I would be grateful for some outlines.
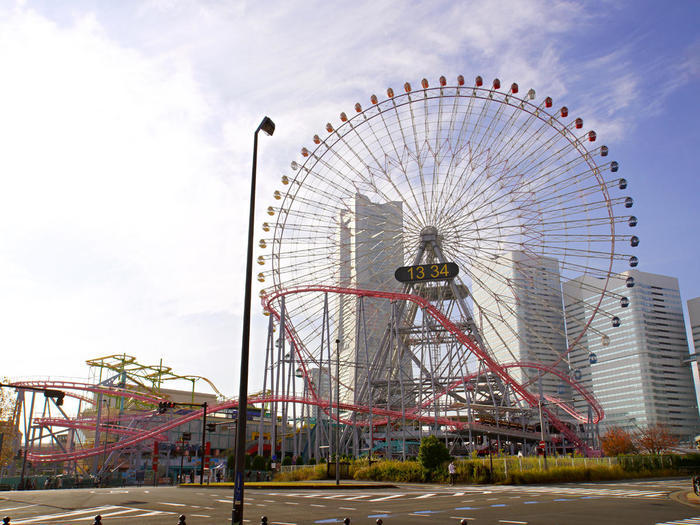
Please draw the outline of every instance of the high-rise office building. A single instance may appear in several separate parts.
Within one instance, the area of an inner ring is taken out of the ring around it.
[[[567,348],[559,267],[557,259],[516,251],[493,257],[488,266],[471,268],[471,293],[476,324],[480,334],[491,354],[501,363],[530,362],[554,367],[563,374],[568,374],[568,362],[561,358]],[[539,370],[531,368],[513,368],[508,371],[520,383],[536,381],[529,389],[538,394],[541,383],[542,394],[569,401],[571,394],[569,386],[553,374],[546,374],[539,380]]]
[[[694,350],[696,353],[700,352],[700,297],[695,298],[687,301],[691,331],[693,342]]]
[[[403,264],[403,214],[401,202],[374,203],[367,197],[358,193],[354,200],[354,209],[341,212],[339,238],[340,253],[339,282],[341,286],[372,290],[399,291],[401,286],[394,278],[394,271]],[[391,313],[391,302],[381,299],[341,296],[338,336],[341,342],[340,356],[341,366],[341,384],[348,387],[341,390],[341,399],[348,401],[355,400],[355,385],[365,383],[368,372],[368,363],[371,363],[381,344],[389,324]],[[389,375],[389,365],[384,369],[371,371],[373,381],[387,379]]]
[[[698,297],[687,301],[689,316],[689,320],[691,331],[691,335],[695,354],[700,353],[700,297]],[[698,398],[698,386],[700,383],[700,363],[695,357],[695,363],[692,367],[694,384],[696,385],[696,398]]]
[[[576,341],[575,335],[580,333],[582,326],[591,315],[601,295],[602,280],[589,276],[583,276],[566,282],[563,287],[567,327],[570,332],[569,344],[574,344],[570,356],[571,367],[581,376],[580,382],[592,392],[606,412],[601,425],[605,428],[616,426],[632,431],[657,423],[665,424],[683,440],[691,439],[700,429],[695,392],[689,366],[682,361],[688,357],[688,344],[678,282],[676,278],[633,270],[611,277],[607,292],[600,305],[600,309],[583,336]],[[582,404],[576,408],[584,410],[586,406]]]

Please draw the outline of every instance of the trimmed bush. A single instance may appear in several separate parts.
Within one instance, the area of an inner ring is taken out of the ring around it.
[[[316,465],[314,466],[309,466],[291,471],[287,472],[279,472],[274,475],[274,481],[293,481],[316,480],[326,479],[326,465]]]

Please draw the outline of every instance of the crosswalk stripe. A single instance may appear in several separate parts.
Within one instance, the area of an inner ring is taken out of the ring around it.
[[[105,507],[98,507],[87,509],[82,509],[70,512],[61,513],[48,515],[48,514],[37,516],[29,517],[13,521],[13,525],[20,525],[26,523],[32,523],[39,522],[61,518],[69,518],[73,516],[78,516],[82,514],[90,514],[103,512],[109,510],[121,508],[117,506],[109,506]]]
[[[32,504],[30,505],[26,505],[14,507],[0,509],[0,513],[4,513],[10,511],[22,509],[37,506],[36,504]]]
[[[394,494],[396,495],[391,495],[379,498],[368,500],[371,502],[385,501],[386,500],[398,498],[403,496],[403,494]]]
[[[700,517],[689,518],[675,521],[661,522],[657,523],[656,525],[696,525],[700,524]]]
[[[433,493],[429,493],[421,496],[416,497],[415,499],[422,499],[434,496],[437,494]]]

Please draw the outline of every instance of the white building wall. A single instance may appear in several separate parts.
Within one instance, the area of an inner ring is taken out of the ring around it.
[[[568,374],[568,362],[560,359],[567,349],[559,268],[557,259],[515,251],[493,258],[487,268],[471,268],[472,282],[472,299],[474,304],[475,320],[483,339],[495,358],[501,363],[522,362],[533,362],[556,367],[561,373]],[[566,400],[570,400],[570,388],[556,376],[549,374],[541,378],[543,394]],[[521,383],[537,377],[538,370],[516,368],[508,370],[514,378]],[[538,386],[530,386],[529,390],[538,393]]]
[[[355,195],[353,212],[346,211],[341,213],[340,242],[340,282],[345,286],[362,289],[389,291],[400,291],[400,284],[394,278],[395,269],[403,265],[403,211],[401,202],[373,203],[365,196],[359,193]],[[363,298],[364,317],[359,317],[360,299],[353,297],[341,298],[342,323],[337,330],[341,343],[341,383],[350,387],[341,391],[341,399],[348,401],[354,400],[355,385],[366,382],[367,363],[371,361],[379,348],[389,323],[392,305],[387,300]],[[389,369],[373,373],[373,379],[387,379],[390,373]]]

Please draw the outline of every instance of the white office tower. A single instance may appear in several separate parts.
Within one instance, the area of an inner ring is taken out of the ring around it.
[[[657,423],[668,425],[672,432],[684,440],[691,439],[700,429],[695,393],[689,365],[681,362],[688,357],[688,344],[677,278],[631,270],[611,278],[608,289],[600,307],[602,313],[597,314],[581,340],[569,342],[574,346],[570,355],[572,368],[580,372],[581,382],[598,400],[605,412],[605,417],[601,423],[602,428],[619,427],[632,431]],[[602,280],[585,275],[565,283],[563,287],[568,328],[577,335],[581,330],[581,320],[589,318],[601,295]]]
[[[472,280],[471,289],[476,325],[487,347],[495,358],[502,364],[515,362],[536,363],[552,366],[565,375],[569,373],[568,361],[560,358],[567,350],[559,267],[557,259],[514,251],[494,257],[487,265],[470,269]],[[538,395],[541,385],[543,395],[569,401],[571,396],[570,387],[554,374],[545,374],[538,380],[538,370],[533,368],[512,368],[508,371],[519,383],[534,382],[528,389]]]
[[[394,277],[395,269],[404,265],[403,254],[403,215],[401,202],[373,203],[364,195],[357,193],[354,199],[354,210],[342,210],[340,220],[340,247],[339,282],[342,287],[387,291],[400,291],[401,287]],[[337,338],[341,340],[340,362],[341,374],[341,399],[345,401],[355,401],[355,385],[365,383],[369,372],[373,384],[389,378],[390,363],[386,363],[382,368],[369,370],[367,363],[371,363],[381,344],[389,324],[391,313],[391,304],[388,300],[347,296],[341,296],[340,318]]]
[[[691,335],[693,342],[694,353],[700,353],[700,297],[695,298],[687,301],[691,331]],[[700,381],[700,365],[696,358],[694,366],[692,366],[694,383],[696,386]],[[696,387],[696,398],[698,393]]]
[[[700,352],[700,297],[695,298],[687,301],[688,310],[694,349],[695,353]]]

